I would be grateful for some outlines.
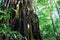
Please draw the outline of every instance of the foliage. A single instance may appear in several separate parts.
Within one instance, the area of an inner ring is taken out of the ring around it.
[[[10,15],[11,9],[9,9],[5,11],[2,7],[2,3],[0,1],[0,36],[3,36],[4,35],[10,39],[11,40],[20,40],[20,32],[16,31],[15,31],[10,27],[12,26],[8,26],[10,25],[6,23],[5,20],[9,20],[10,19]],[[6,40],[8,40],[7,38]],[[10,37],[11,38],[9,38],[9,37]],[[2,39],[1,38],[1,40],[2,40]]]
[[[60,40],[60,16],[59,18],[60,12],[60,0],[36,0],[35,9],[36,9],[36,13],[38,16],[39,20],[39,24],[40,30],[43,40]],[[18,39],[19,40],[20,39],[20,35],[19,31],[13,31],[13,29],[9,26],[10,25],[6,23],[5,20],[9,20],[10,18],[10,12],[11,14],[12,10],[11,8],[5,11],[3,7],[3,5],[0,1],[0,35],[4,34],[9,35],[11,36],[10,40],[17,40]],[[16,11],[14,8],[13,10]],[[58,10],[57,11],[57,9],[58,9]],[[58,12],[59,12],[59,13],[58,14]]]
[[[60,20],[58,16],[59,16],[58,12],[55,12],[58,11],[55,5],[57,5],[57,4],[60,5],[60,0],[36,0],[37,1],[35,5],[35,8],[39,18],[39,26],[40,26],[40,29],[41,31],[40,31],[43,38],[43,40],[56,40],[57,39],[56,37],[59,36],[59,34],[60,32],[59,32],[60,31],[60,25],[59,24],[60,24]],[[56,1],[57,3],[54,2]],[[58,39],[58,40],[60,40],[60,39]],[[56,10],[56,11],[53,10]],[[57,20],[56,19],[57,19]],[[60,37],[59,38],[60,38]]]

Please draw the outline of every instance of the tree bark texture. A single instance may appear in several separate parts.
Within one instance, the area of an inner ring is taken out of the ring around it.
[[[4,5],[4,9],[8,9],[11,8],[12,9],[11,12],[10,16],[11,16],[10,20],[10,24],[9,22],[10,26],[12,26],[12,29],[15,31],[20,31],[20,32],[22,36],[27,38],[29,40],[35,40],[33,39],[38,40],[42,40],[42,38],[40,33],[39,24],[39,20],[35,12],[34,11],[33,0],[2,0],[2,1]],[[26,39],[21,39],[24,40]],[[14,10],[15,10],[15,11],[14,12]]]

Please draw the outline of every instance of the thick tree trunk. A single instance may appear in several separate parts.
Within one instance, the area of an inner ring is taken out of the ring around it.
[[[33,5],[32,1],[34,0],[8,0],[10,1],[7,0],[5,2],[4,0],[4,5],[5,9],[13,8],[11,12],[11,16],[10,23],[14,31],[20,31],[20,32],[22,36],[27,38],[29,40],[34,40],[34,39],[38,40],[42,40],[41,34],[40,33],[39,24],[38,20],[39,21],[37,16],[34,12],[33,6],[32,3]],[[5,7],[5,5],[6,5],[6,6]],[[17,11],[14,11],[15,10]]]

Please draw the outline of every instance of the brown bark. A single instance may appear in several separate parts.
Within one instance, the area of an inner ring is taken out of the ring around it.
[[[38,20],[39,21],[37,16],[34,12],[33,6],[31,5],[33,5],[32,1],[34,0],[12,0],[8,1],[8,0],[6,1],[8,2],[4,1],[5,5],[4,3],[5,6],[6,4],[5,9],[13,8],[11,13],[11,17],[10,22],[11,25],[15,32],[16,31],[20,31],[20,32],[22,36],[27,38],[29,40],[33,40],[34,39],[38,40],[42,40],[41,34],[40,33],[39,24]],[[14,9],[14,10],[13,11],[13,9]],[[15,10],[17,11],[14,11]],[[28,29],[28,27],[29,27],[29,28]]]

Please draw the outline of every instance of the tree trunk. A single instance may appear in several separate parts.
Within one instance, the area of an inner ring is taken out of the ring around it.
[[[14,31],[20,31],[21,35],[25,38],[25,37],[29,40],[34,40],[34,39],[38,40],[42,40],[42,38],[40,32],[39,25],[39,21],[37,16],[34,12],[33,5],[32,1],[33,3],[33,0],[6,0],[5,2],[4,0],[4,5],[5,9],[7,9],[12,8],[11,15],[10,23]],[[24,40],[25,40],[25,39],[24,38]]]

